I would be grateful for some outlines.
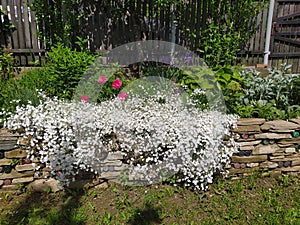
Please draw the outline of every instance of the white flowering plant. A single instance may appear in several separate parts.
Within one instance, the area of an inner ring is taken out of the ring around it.
[[[29,104],[22,107],[17,107],[16,112],[10,114],[4,125],[10,129],[25,128],[24,137],[31,137],[31,145],[28,152],[30,157],[37,157],[41,163],[50,168],[54,176],[66,186],[81,169],[90,170],[101,174],[102,169],[99,165],[103,159],[99,156],[109,152],[121,152],[123,157],[122,163],[128,166],[126,172],[133,183],[140,182],[150,184],[163,180],[171,176],[176,177],[176,182],[202,190],[207,189],[207,184],[211,183],[216,172],[224,172],[234,150],[223,144],[224,135],[229,133],[230,127],[234,125],[237,118],[231,115],[226,115],[216,111],[202,110],[186,95],[176,90],[166,93],[159,90],[154,94],[149,94],[144,90],[143,94],[126,91],[128,95],[126,99],[118,98],[97,104],[93,104],[86,101],[77,102],[46,98],[41,104],[35,107]]]

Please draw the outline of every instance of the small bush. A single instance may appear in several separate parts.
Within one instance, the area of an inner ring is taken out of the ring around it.
[[[145,98],[128,93],[130,97],[125,101],[118,99],[102,102],[99,106],[83,102],[79,103],[48,99],[45,103],[35,107],[31,105],[17,109],[16,113],[10,116],[7,123],[8,128],[15,129],[24,127],[27,135],[32,136],[32,144],[37,150],[36,154],[42,162],[47,164],[51,167],[53,175],[66,184],[73,178],[79,168],[93,169],[97,172],[101,172],[101,160],[98,155],[102,152],[119,151],[124,155],[123,162],[129,166],[129,172],[135,180],[150,184],[167,177],[169,171],[178,174],[176,182],[199,189],[206,189],[208,183],[212,182],[214,173],[224,171],[224,167],[228,162],[233,150],[227,147],[223,143],[224,134],[229,131],[229,126],[234,124],[235,118],[212,111],[210,112],[202,111],[185,101],[179,93],[176,92],[170,95],[143,95],[151,97]]]
[[[249,116],[256,117],[262,117],[268,119],[281,119],[290,118],[292,115],[295,116],[297,109],[297,104],[299,107],[299,99],[297,83],[300,77],[300,74],[292,74],[288,72],[290,66],[286,65],[282,65],[282,67],[278,69],[274,68],[269,69],[269,74],[266,76],[261,76],[259,72],[255,70],[242,71],[241,75],[244,80],[243,83],[243,93],[237,103],[244,106],[253,106],[253,111],[252,115],[247,115],[248,118]],[[240,116],[244,117],[244,114],[241,114],[242,111],[236,111],[240,113]],[[292,110],[295,109],[296,111]]]
[[[0,48],[0,80],[6,80],[10,78],[14,77],[14,60],[12,57],[12,53],[11,53],[4,51]]]
[[[50,84],[49,87],[49,92],[50,96],[57,96],[61,98],[71,99],[78,84],[90,64],[95,61],[95,56],[87,52],[81,51],[72,50],[70,47],[66,47],[62,44],[57,44],[56,46],[51,48],[51,51],[47,53],[47,63],[45,67],[45,71],[46,75],[49,79]]]
[[[48,83],[49,83],[47,78],[44,74],[43,69],[31,69],[33,70],[24,71],[21,75],[21,79],[13,79],[13,78],[6,80],[0,82],[0,107],[1,111],[14,112],[17,106],[23,106],[29,103],[36,107],[40,103],[41,99],[40,92],[47,90]],[[5,117],[4,113],[1,117]]]

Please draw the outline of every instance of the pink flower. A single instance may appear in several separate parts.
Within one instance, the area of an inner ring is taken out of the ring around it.
[[[125,92],[121,92],[118,96],[119,99],[125,101],[128,95],[129,94]]]
[[[88,102],[88,98],[89,100],[88,96],[85,95],[81,97],[81,101],[84,102]]]
[[[122,81],[118,78],[116,78],[116,80],[112,82],[112,87],[115,89],[120,89],[122,85]]]
[[[98,80],[98,83],[103,85],[105,82],[106,84],[107,78],[106,76],[102,74]]]

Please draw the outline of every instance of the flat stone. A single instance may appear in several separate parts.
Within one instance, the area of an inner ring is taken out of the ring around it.
[[[16,143],[18,139],[18,136],[10,135],[8,134],[4,135],[6,134],[1,135],[0,133],[0,144],[1,146],[2,142],[4,142],[8,141],[14,143]]]
[[[239,148],[241,151],[245,151],[252,150],[250,151],[254,150],[255,147],[253,146],[243,146]]]
[[[243,174],[252,173],[260,169],[256,167],[254,167],[252,168],[236,169],[235,168],[229,169],[229,174]]]
[[[296,159],[300,159],[300,154],[298,153],[296,154],[295,154],[284,156],[287,158],[295,160]]]
[[[299,117],[289,120],[294,123],[296,123],[300,125],[300,117]]]
[[[232,162],[249,163],[256,163],[266,161],[268,157],[266,156],[268,155],[256,155],[254,156],[245,156],[241,157],[237,156],[232,156],[231,159]]]
[[[243,133],[248,134],[255,133],[259,133],[261,130],[259,125],[248,125],[246,126],[239,126],[233,129],[232,131],[236,133]]]
[[[285,156],[284,152],[279,153],[281,152],[276,152],[274,153],[270,156],[270,159],[277,158],[284,158]]]
[[[12,184],[16,184],[27,183],[31,182],[35,179],[32,177],[25,177],[23,178],[16,178],[12,180]]]
[[[52,178],[48,178],[50,179],[39,179],[35,180],[28,185],[27,187],[29,191],[38,192],[46,192],[49,190],[49,186],[52,192],[56,192],[62,190],[63,188],[58,181]]]
[[[293,160],[292,159],[291,166],[294,167],[292,166],[296,166],[300,165],[300,157],[299,159]]]
[[[41,170],[47,172],[51,172],[52,171],[51,168],[47,167],[45,167]]]
[[[10,184],[12,185],[2,185],[1,189],[4,191],[13,191],[18,190],[19,186],[18,188],[18,185]]]
[[[296,137],[298,138],[283,139],[278,141],[278,144],[284,145],[293,144],[300,144],[300,137]]]
[[[299,172],[300,170],[300,166],[292,166],[294,167],[281,168],[277,168],[275,169],[276,171],[287,172]]]
[[[121,166],[123,164],[122,161],[118,160],[111,161],[105,160],[105,161],[101,163],[101,167],[114,166]]]
[[[247,142],[253,141],[257,141],[254,139],[254,135],[253,137],[249,137],[246,139],[241,138],[237,140],[235,138],[235,141],[239,143],[240,142],[245,142],[249,141]]]
[[[276,150],[281,149],[275,144],[273,145],[259,145],[256,147],[255,148],[252,152],[253,155],[258,155],[271,154],[276,152]]]
[[[102,172],[101,174],[101,178],[111,180],[119,179],[121,174],[119,171],[115,172],[116,171],[110,171],[106,172]]]
[[[11,164],[11,160],[9,159],[7,159],[3,158],[5,159],[0,159],[0,166],[10,165]]]
[[[17,158],[23,158],[27,157],[28,154],[26,150],[18,149],[16,149],[11,151],[5,152],[5,158],[10,158],[8,159]]]
[[[266,120],[262,118],[240,118],[242,119],[238,119],[237,124],[238,126],[243,125],[243,126],[246,125],[260,125],[266,122]]]
[[[31,171],[26,173],[20,173],[15,170],[16,169],[11,169],[13,170],[9,173],[8,174],[4,173],[1,176],[0,174],[0,179],[9,179],[18,178],[32,176],[34,175],[34,172]]]
[[[279,147],[284,148],[294,146],[294,144],[293,143],[283,144],[279,144],[278,142],[278,145]]]
[[[111,160],[109,161],[119,160],[123,159],[123,156],[121,152],[109,152],[105,160]]]
[[[287,139],[292,138],[292,135],[290,134],[282,133],[284,134],[278,133],[262,133],[260,134],[256,134],[254,135],[255,139]]]
[[[35,166],[32,164],[25,164],[23,165],[16,165],[15,169],[19,172],[22,171],[30,171],[35,170]]]
[[[274,162],[266,161],[264,163],[263,161],[260,165],[261,168],[265,168],[274,169],[278,167],[278,163]]]
[[[296,153],[296,148],[285,148],[284,152],[285,150],[285,153]]]
[[[271,159],[271,158],[270,156],[270,161],[275,162],[282,162],[291,161],[291,159],[287,158],[275,157]]]
[[[247,163],[246,166],[250,168],[257,167],[259,167],[259,163]]]
[[[1,128],[0,131],[0,135],[3,136],[19,136],[19,135],[15,133],[11,130],[6,128]]]
[[[4,182],[4,180],[0,180],[0,186],[2,186]]]
[[[0,150],[2,150],[6,151],[15,149],[19,146],[17,146],[17,142],[15,141],[9,142],[11,141],[3,141],[5,142],[1,142],[0,145]]]
[[[252,146],[257,145],[261,143],[261,140],[258,140],[254,141],[242,142],[238,142],[237,145],[241,147],[248,146]]]
[[[262,130],[271,130],[269,129],[276,130],[295,130],[300,128],[300,124],[297,124],[295,123],[282,120],[272,120],[274,121],[269,121],[264,123],[261,127]]]
[[[109,186],[107,182],[104,182],[95,186],[96,189],[107,189]]]
[[[276,133],[291,133],[295,131],[296,130],[275,130],[271,129],[270,131]]]

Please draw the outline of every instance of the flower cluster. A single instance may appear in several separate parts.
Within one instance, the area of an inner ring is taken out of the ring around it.
[[[120,78],[116,78],[112,83],[111,86],[114,90],[120,90],[123,84],[122,80]],[[103,85],[108,81],[107,75],[101,74],[97,81],[98,84]],[[128,95],[128,93],[124,92],[122,92],[118,94],[118,98],[121,100],[125,101]],[[89,97],[92,97],[87,95],[82,95],[80,99],[83,102],[89,102]],[[98,89],[99,88],[95,87],[91,86],[93,87],[89,87],[90,90],[90,88],[94,89]]]
[[[216,111],[202,111],[191,104],[178,93],[167,94],[159,93],[147,98],[130,94],[126,100],[127,94],[122,97],[127,101],[112,100],[103,102],[98,105],[91,104],[87,102],[67,102],[56,99],[48,99],[43,103],[36,107],[29,105],[17,109],[16,113],[10,116],[7,121],[6,126],[12,129],[25,128],[27,136],[31,136],[31,155],[38,154],[40,161],[50,167],[55,176],[66,185],[80,169],[92,170],[101,174],[101,159],[100,155],[104,152],[119,151],[123,154],[123,163],[129,166],[129,177],[135,181],[140,181],[150,184],[177,173],[177,182],[203,190],[211,183],[215,172],[224,171],[224,167],[228,162],[234,150],[227,147],[223,144],[224,135],[229,131],[229,127],[235,122],[236,118],[232,116],[224,115]],[[114,87],[120,87],[120,80],[115,80]],[[99,82],[106,82],[105,77],[100,77]],[[37,152],[32,151],[35,147]]]

